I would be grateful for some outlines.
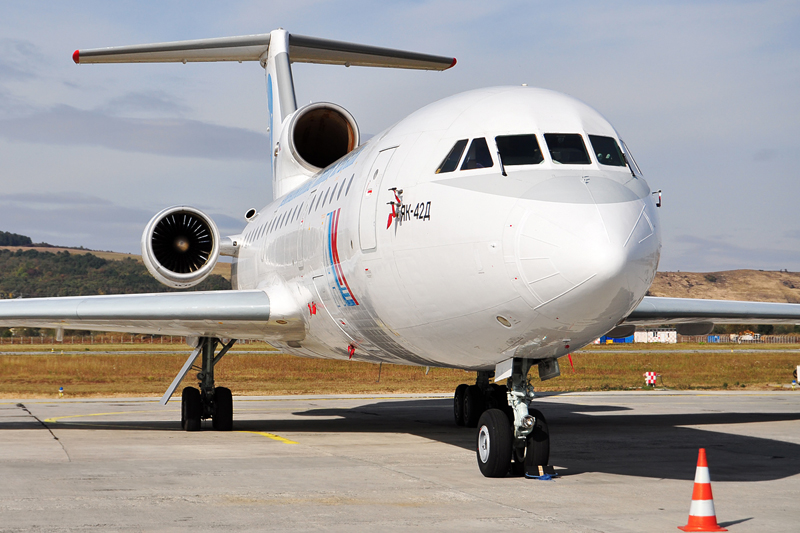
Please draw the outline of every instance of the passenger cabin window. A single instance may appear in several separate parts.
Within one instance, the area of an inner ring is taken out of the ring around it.
[[[544,136],[552,159],[555,163],[562,164],[578,164],[582,165],[591,164],[582,136],[577,134],[546,133]]]
[[[612,166],[625,167],[626,165],[625,159],[615,139],[611,137],[589,135],[589,139],[597,159],[600,164]]]
[[[498,136],[495,139],[502,162],[505,166],[540,164],[543,160],[543,156],[536,138],[535,134],[518,135]]]
[[[457,167],[468,141],[467,138],[456,142],[452,149],[436,171],[437,174],[455,171]]]
[[[485,138],[476,138],[471,143],[461,168],[461,170],[477,169],[482,168],[489,168],[493,166],[493,162]]]

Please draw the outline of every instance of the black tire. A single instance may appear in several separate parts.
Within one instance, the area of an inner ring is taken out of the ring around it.
[[[514,419],[514,415],[513,410],[509,404],[507,395],[508,389],[506,385],[501,385],[496,383],[492,385],[491,395],[492,407],[499,409],[505,413],[509,419],[509,421],[513,427]]]
[[[182,390],[181,418],[182,428],[187,431],[198,431],[201,429],[202,403],[200,392],[197,388],[191,387],[187,387]]]
[[[528,414],[535,417],[536,421],[533,430],[527,439],[527,447],[525,461],[525,471],[530,475],[539,475],[538,466],[547,466],[549,463],[550,443],[548,426],[546,420],[540,411],[533,409]]]
[[[454,419],[457,426],[465,426],[464,407],[464,403],[466,392],[469,386],[465,384],[460,384],[456,389],[454,395]]]
[[[222,431],[231,431],[233,426],[233,405],[232,394],[229,388],[222,387],[216,387],[214,391],[214,413],[212,417],[212,426],[215,430]]]
[[[507,390],[507,386],[495,383],[491,385],[490,394],[492,405],[492,407],[497,409],[504,410],[508,407]]]
[[[511,465],[510,470],[512,476],[523,476],[525,473],[525,461],[526,447],[517,448],[515,446],[512,450],[512,461]],[[513,422],[512,427],[513,429]]]
[[[466,427],[474,428],[477,427],[479,419],[485,410],[485,404],[483,392],[481,390],[477,385],[470,385],[466,390],[464,402],[464,418]]]
[[[512,427],[504,413],[497,409],[489,409],[481,415],[478,425],[478,432],[476,442],[476,452],[479,468],[485,477],[497,478],[506,476],[511,465],[513,434],[512,436]]]

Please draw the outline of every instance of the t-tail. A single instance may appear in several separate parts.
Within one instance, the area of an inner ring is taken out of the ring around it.
[[[281,28],[265,34],[80,50],[74,51],[73,60],[77,63],[116,63],[246,61],[258,61],[266,71],[270,142],[270,154],[273,179],[273,197],[277,198],[286,194],[315,174],[357,147],[360,142],[358,126],[350,113],[340,106],[324,102],[311,104],[297,109],[291,66],[292,62],[432,70],[444,70],[456,65],[456,58],[424,54],[290,34]]]

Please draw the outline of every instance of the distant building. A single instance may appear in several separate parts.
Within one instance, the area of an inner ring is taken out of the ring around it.
[[[658,328],[653,328],[640,331],[636,331],[634,334],[634,343],[663,343],[672,344],[677,343],[677,333],[674,329]]]

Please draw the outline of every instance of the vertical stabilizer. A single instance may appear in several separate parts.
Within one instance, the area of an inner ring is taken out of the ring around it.
[[[276,165],[280,150],[281,133],[287,118],[297,110],[289,53],[289,33],[282,29],[270,31],[269,48],[263,55],[261,60],[266,72],[267,97],[269,116],[270,150],[270,157],[273,180],[273,198],[277,198],[285,192],[280,183],[284,177],[278,174]]]

